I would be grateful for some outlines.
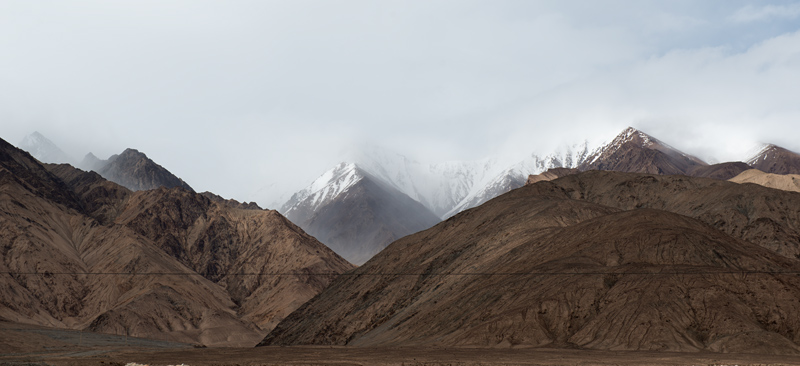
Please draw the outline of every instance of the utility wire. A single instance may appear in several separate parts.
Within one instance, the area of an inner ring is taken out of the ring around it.
[[[355,272],[337,273],[313,272],[309,273],[299,272],[279,272],[257,273],[244,272],[240,273],[218,273],[213,275],[218,277],[233,276],[349,276],[353,277],[364,276],[425,276],[429,277],[438,276],[550,276],[579,275],[690,275],[699,274],[703,275],[720,274],[800,274],[800,271],[770,271],[738,270],[728,270],[726,271],[670,271],[648,272],[639,271],[635,272],[615,272],[611,271],[605,272],[596,271],[586,272],[468,272],[434,273],[386,272],[359,273]],[[51,272],[6,272],[0,274],[15,275],[36,275],[67,275],[124,276],[204,276],[200,273],[178,272]]]

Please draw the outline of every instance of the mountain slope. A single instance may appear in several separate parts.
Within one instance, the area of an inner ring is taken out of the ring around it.
[[[439,222],[438,218],[421,204],[389,185],[367,173],[355,165],[343,163],[324,174],[309,187],[295,195],[283,209],[287,218],[298,225],[342,256],[353,263],[359,264],[364,262],[391,242],[406,235],[425,229]]]
[[[727,163],[722,163],[704,166],[700,165],[694,167],[689,170],[686,175],[697,177],[702,177],[723,180],[728,180],[751,168],[746,163],[740,162],[725,162]]]
[[[685,154],[646,134],[629,126],[611,142],[592,153],[578,168],[582,171],[591,170],[605,170],[657,174],[687,174],[692,169],[698,166],[706,166],[707,164],[698,158]]]
[[[320,291],[334,276],[306,276],[305,273],[341,273],[352,268],[350,264],[301,230],[275,211],[233,209],[224,204],[214,203],[201,195],[178,188],[168,189],[162,187],[155,190],[135,192],[114,222],[125,226],[150,239],[161,249],[206,278],[223,286],[235,302],[240,305],[239,315],[255,323],[262,329],[270,329],[277,321]],[[238,273],[261,274],[243,276]]]
[[[800,258],[800,212],[795,208],[800,206],[800,194],[781,191],[754,185],[743,185],[712,179],[677,176],[646,175],[597,172],[587,172],[579,175],[571,175],[551,182],[568,196],[611,207],[627,210],[639,208],[650,208],[664,210],[695,218],[717,229],[735,237],[746,240],[786,257],[794,259]]]
[[[749,166],[767,173],[782,174],[800,174],[800,154],[788,150],[772,144],[767,144],[758,153],[746,162]]]
[[[618,201],[634,192],[650,197],[673,196],[677,186],[707,194],[714,190],[746,192],[753,188],[705,179],[602,172],[588,172],[525,186],[458,215],[430,229],[398,240],[350,275],[338,278],[331,286],[280,323],[260,344],[268,345],[321,344],[371,346],[447,346],[488,347],[535,346],[621,350],[635,350],[800,353],[800,321],[792,315],[800,310],[799,262],[742,239],[749,236],[722,225],[720,231],[698,219],[660,209],[635,207],[636,203],[623,201],[614,207],[592,201]],[[788,193],[758,188],[747,198],[756,201],[790,197]],[[725,211],[734,210],[738,202],[722,203]],[[781,216],[794,210],[784,206],[775,209]],[[791,219],[795,226],[800,222],[796,212]]]
[[[552,154],[541,157],[535,154],[530,155],[520,162],[502,171],[487,181],[476,182],[475,188],[445,214],[445,218],[467,209],[478,206],[491,199],[509,191],[523,186],[530,174],[538,174],[554,168],[577,168],[589,155],[588,142],[575,145],[562,147]]]
[[[193,191],[191,187],[181,179],[177,177],[161,166],[157,164],[142,153],[134,149],[127,149],[121,154],[112,156],[108,160],[97,172],[102,176],[107,179],[135,191],[153,189],[160,187],[181,187],[190,191]]]
[[[800,192],[800,175],[796,174],[779,174],[765,173],[756,169],[750,169],[728,180],[737,183],[752,183],[771,188],[773,188],[787,191]]]

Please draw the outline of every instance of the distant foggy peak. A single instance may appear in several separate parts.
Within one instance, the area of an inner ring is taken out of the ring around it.
[[[50,140],[37,131],[27,136],[20,142],[19,147],[20,148],[28,152],[38,160],[47,163],[71,163],[73,159],[72,159]]]

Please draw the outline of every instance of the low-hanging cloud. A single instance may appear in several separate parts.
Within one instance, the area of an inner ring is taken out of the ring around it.
[[[426,162],[479,158],[492,154],[522,156],[534,151],[544,153],[564,142],[607,139],[630,124],[708,160],[731,160],[758,141],[774,142],[799,151],[798,133],[800,69],[799,2],[759,2],[739,1],[590,1],[357,1],[333,2],[316,1],[56,2],[44,6],[25,1],[0,2],[0,137],[15,143],[37,129],[78,159],[90,150],[102,158],[131,146],[140,150],[197,188],[244,200],[256,189],[271,184],[289,189],[309,181],[343,157],[349,146],[366,141]]]

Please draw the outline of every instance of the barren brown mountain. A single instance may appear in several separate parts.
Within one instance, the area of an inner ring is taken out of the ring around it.
[[[620,350],[638,350],[800,353],[800,278],[800,262],[787,252],[797,253],[800,194],[709,179],[593,171],[525,186],[458,215],[430,229],[396,241],[364,265],[335,281],[331,286],[281,322],[260,344],[267,345],[330,344],[337,345],[535,346]],[[767,234],[766,226],[785,225],[784,231]],[[787,240],[783,245],[771,245],[776,237]]]
[[[610,143],[592,154],[577,168],[582,171],[591,170],[604,170],[656,174],[683,174],[688,175],[691,170],[699,166],[707,166],[705,162],[695,157],[681,152],[651,136],[630,127],[622,132]]]
[[[121,154],[111,156],[97,171],[100,175],[109,180],[135,191],[153,189],[160,187],[181,187],[190,191],[194,190],[185,182],[171,173],[160,165],[148,158],[145,154],[133,149],[128,148]]]
[[[756,169],[750,169],[728,180],[737,183],[752,183],[771,188],[773,188],[787,191],[800,192],[800,175],[796,174],[776,174],[766,173]]]
[[[201,195],[178,188],[160,188],[155,190],[136,192],[127,202],[115,222],[128,227],[151,240],[164,251],[206,278],[222,285],[239,306],[239,315],[245,319],[254,322],[262,329],[271,329],[278,321],[319,292],[338,274],[354,267],[274,210],[249,210],[233,209],[224,204],[215,203]],[[331,273],[329,276],[309,275]]]
[[[102,178],[96,173],[84,172],[67,165],[48,165],[49,170],[27,154],[0,139],[0,319],[17,322],[212,345],[252,345],[280,319],[318,292],[337,274],[352,268],[350,264],[296,227],[275,211],[233,209],[181,188],[134,192]],[[330,273],[330,276],[308,276],[312,272]]]
[[[747,162],[749,166],[767,173],[782,174],[800,174],[800,154],[794,152],[772,144],[766,146],[754,157]]]

